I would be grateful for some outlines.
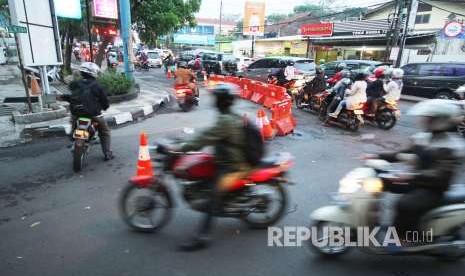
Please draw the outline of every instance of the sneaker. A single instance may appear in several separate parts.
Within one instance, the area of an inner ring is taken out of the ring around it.
[[[334,112],[330,113],[327,115],[334,118],[336,118],[338,117],[338,114]]]
[[[178,250],[182,251],[189,252],[195,251],[207,248],[208,247],[210,243],[210,239],[208,237],[204,236],[196,236],[182,243],[178,246]]]
[[[113,153],[111,152],[107,154],[105,154],[104,161],[108,161],[114,159],[115,157]]]

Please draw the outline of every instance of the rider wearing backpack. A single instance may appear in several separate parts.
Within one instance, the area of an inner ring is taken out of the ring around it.
[[[196,137],[185,144],[179,149],[182,151],[194,151],[209,146],[213,146],[215,151],[216,176],[211,182],[211,195],[208,207],[210,211],[206,213],[199,231],[195,237],[180,245],[180,249],[187,251],[199,249],[206,247],[209,241],[208,236],[210,232],[212,221],[215,214],[222,206],[222,200],[223,196],[233,182],[247,175],[252,167],[258,163],[263,154],[263,143],[259,131],[250,123],[245,124],[242,117],[232,112],[231,107],[235,99],[238,95],[238,87],[230,84],[219,84],[212,89],[212,93],[216,99],[216,106],[219,112],[218,120],[214,126],[201,133]]]
[[[82,77],[81,79],[73,81],[69,86],[72,92],[71,95],[62,95],[57,97],[57,99],[67,101],[70,103],[70,109],[72,116],[71,122],[72,124],[72,132],[74,131],[77,118],[81,116],[85,117],[89,117],[98,124],[97,127],[99,136],[101,141],[101,145],[105,162],[114,158],[114,157],[110,147],[111,140],[110,135],[110,129],[102,114],[102,110],[107,110],[109,107],[109,101],[106,93],[103,87],[96,80],[101,69],[96,64],[89,62],[83,62],[78,69]]]

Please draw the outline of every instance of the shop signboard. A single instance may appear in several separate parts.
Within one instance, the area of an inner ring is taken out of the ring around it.
[[[97,17],[111,19],[118,19],[118,7],[117,0],[94,0],[93,3],[93,8],[94,16]]]
[[[265,3],[256,1],[247,1],[245,4],[244,16],[243,25],[243,35],[248,35],[263,36],[265,27],[264,25],[265,19]]]
[[[331,36],[333,35],[334,25],[332,22],[321,22],[319,23],[315,23],[305,24],[301,25],[301,35],[306,36],[314,37]]]
[[[54,0],[55,12],[57,17],[73,19],[80,19],[82,18],[82,14],[81,1],[79,0]]]
[[[352,21],[338,22],[334,23],[334,27],[333,36],[382,36],[386,35],[389,29],[389,24],[388,20],[361,20],[359,21]]]

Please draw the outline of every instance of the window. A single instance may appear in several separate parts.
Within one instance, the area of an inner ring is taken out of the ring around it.
[[[421,76],[437,76],[441,75],[441,69],[439,64],[421,64],[419,70],[418,74]]]
[[[156,52],[148,52],[148,57],[151,59],[157,59],[159,58],[159,54]]]
[[[310,60],[299,60],[301,61],[297,61],[295,64],[296,69],[303,71],[312,71],[316,69],[315,67],[315,63],[314,63]]]
[[[465,65],[461,64],[455,67],[455,76],[460,77],[464,77],[465,75]]]
[[[463,64],[445,64],[441,66],[441,76],[450,76],[461,77],[465,76],[465,65]]]
[[[360,64],[352,63],[347,63],[347,66],[349,70],[358,70],[360,68]]]
[[[417,66],[414,64],[408,64],[410,65],[406,65],[401,68],[404,70],[404,74],[407,75],[414,75],[416,74]]]
[[[267,60],[266,59],[262,59],[260,60],[259,60],[253,63],[249,66],[249,69],[255,69],[262,68],[266,68],[267,62]]]
[[[334,71],[336,68],[336,63],[332,62],[328,63],[321,65],[322,69],[325,70],[329,70]]]
[[[419,3],[418,6],[417,12],[427,12],[432,11],[432,6],[428,4],[424,3]]]
[[[428,24],[430,21],[430,14],[420,14],[416,16],[415,20],[415,24]]]

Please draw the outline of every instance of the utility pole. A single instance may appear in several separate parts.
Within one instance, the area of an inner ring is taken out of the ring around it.
[[[405,0],[396,0],[395,5],[395,11],[391,20],[390,18],[390,29],[387,33],[386,37],[387,39],[386,48],[385,61],[389,61],[390,53],[393,47],[397,46],[399,44],[399,40],[401,23],[401,15],[404,8],[404,6]]]
[[[133,50],[128,48],[130,45],[129,40],[132,39],[131,30],[131,13],[130,8],[131,8],[129,0],[119,0],[120,15],[121,29],[121,36],[123,43],[123,50],[124,68],[126,77],[132,80],[134,78],[133,73],[133,69],[132,62],[130,59],[131,56],[129,52]]]
[[[220,38],[219,45],[219,52],[221,52],[222,39],[221,35],[222,37],[222,15],[223,1],[221,0],[220,3],[220,9],[219,26],[219,40]]]
[[[399,51],[395,65],[395,67],[399,67],[401,64],[403,55],[403,51],[405,46],[408,33],[408,29],[409,23],[412,7],[413,1],[411,0],[406,0],[407,8],[404,8],[401,14],[401,18],[406,20],[402,23],[403,29],[400,43],[399,47]]]
[[[92,36],[90,18],[90,9],[89,0],[87,0],[85,1],[86,5],[86,15],[87,27],[89,44],[90,58],[91,62],[93,62],[93,49]]]

